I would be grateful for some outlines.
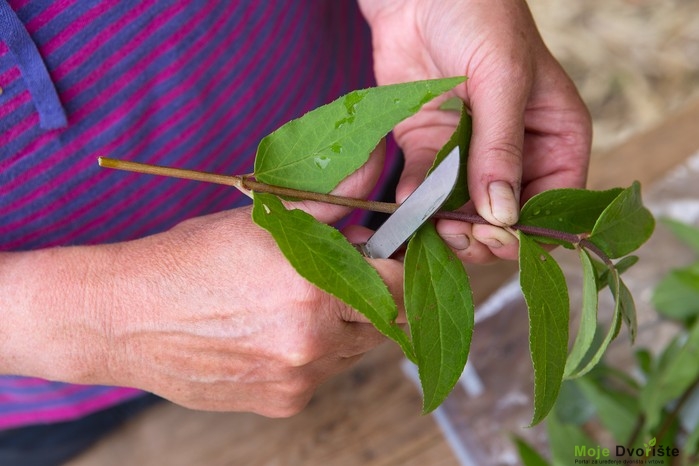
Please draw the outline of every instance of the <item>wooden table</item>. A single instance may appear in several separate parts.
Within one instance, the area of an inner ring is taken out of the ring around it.
[[[360,465],[367,466],[390,465],[451,466],[459,463],[432,417],[420,415],[420,397],[414,385],[401,370],[402,355],[395,345],[385,344],[369,354],[352,370],[333,379],[321,387],[305,411],[290,419],[268,419],[252,414],[228,414],[195,412],[165,403],[143,414],[72,462],[69,466],[105,466],[129,464],[142,466],[181,465]],[[636,136],[616,149],[594,155],[590,173],[589,188],[598,189],[629,185],[634,179],[648,185],[699,149],[699,101],[688,104],[658,127]],[[470,267],[476,301],[481,302],[515,272],[515,264],[501,263],[492,266]],[[526,328],[517,330],[526,339]]]

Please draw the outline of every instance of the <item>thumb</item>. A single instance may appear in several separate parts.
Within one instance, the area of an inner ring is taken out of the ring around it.
[[[479,214],[492,224],[503,226],[515,224],[518,220],[522,170],[522,159],[525,128],[524,123],[524,114],[528,93],[526,86],[512,86],[509,79],[508,84],[491,82],[484,88],[475,85],[470,95],[470,101],[473,118],[473,134],[469,153],[468,168],[468,182],[471,198]],[[523,78],[519,83],[527,81]]]

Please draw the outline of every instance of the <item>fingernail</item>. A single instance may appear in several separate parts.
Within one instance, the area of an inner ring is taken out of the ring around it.
[[[493,217],[504,225],[512,225],[516,223],[518,218],[519,204],[516,196],[512,188],[509,183],[502,181],[496,181],[489,184],[490,207]]]
[[[452,248],[456,250],[464,250],[468,248],[470,244],[469,238],[465,235],[444,235],[443,238],[446,243]]]
[[[487,246],[492,249],[498,249],[502,247],[503,247],[503,243],[500,241],[494,238],[489,238],[481,241]]]

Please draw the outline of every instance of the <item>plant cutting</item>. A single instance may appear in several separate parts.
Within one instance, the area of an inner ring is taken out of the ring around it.
[[[409,240],[405,254],[404,303],[409,326],[407,332],[395,322],[399,311],[396,302],[374,268],[338,230],[320,222],[302,210],[286,207],[284,200],[312,200],[368,210],[392,213],[398,208],[396,204],[340,197],[329,194],[340,182],[363,165],[376,145],[401,121],[418,112],[425,103],[459,85],[466,78],[458,77],[390,85],[354,91],[279,128],[259,142],[253,175],[227,176],[100,158],[101,166],[220,183],[236,187],[253,197],[253,220],[272,235],[281,251],[302,277],[363,313],[378,330],[398,344],[409,359],[418,365],[424,399],[423,412],[434,410],[446,398],[458,380],[468,357],[474,322],[474,305],[467,274],[460,260],[440,238],[432,222],[426,222]],[[637,331],[633,299],[620,276],[636,259],[628,255],[643,244],[653,232],[654,219],[642,203],[639,183],[627,187],[601,191],[560,189],[544,192],[528,200],[511,232],[519,238],[520,281],[529,311],[530,334],[529,339],[535,380],[533,424],[539,423],[554,406],[563,378],[585,374],[600,360],[609,342],[615,338],[623,321],[633,337]],[[453,136],[435,156],[435,167],[457,146],[461,155],[457,187],[434,218],[448,218],[474,223],[486,223],[483,218],[454,211],[469,200],[466,171],[472,121],[466,108],[460,104],[460,119]],[[584,273],[583,317],[572,348],[568,353],[569,300],[566,281],[556,261],[540,243],[560,245],[579,254]],[[614,319],[591,358],[586,358],[599,331],[597,327],[597,293],[607,285],[615,297]]]

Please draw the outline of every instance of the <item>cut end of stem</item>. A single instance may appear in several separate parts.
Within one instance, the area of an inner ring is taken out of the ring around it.
[[[109,168],[118,168],[118,160],[107,158],[108,157],[99,156],[97,160],[98,160],[98,164],[100,167]]]

